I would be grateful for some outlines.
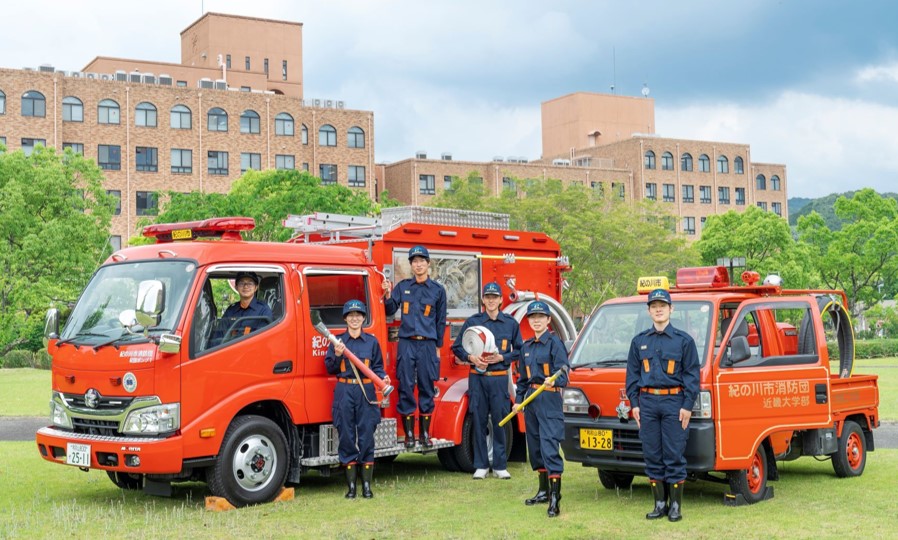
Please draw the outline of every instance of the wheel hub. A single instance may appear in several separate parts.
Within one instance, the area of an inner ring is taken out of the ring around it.
[[[257,491],[265,488],[270,481],[277,464],[277,458],[272,441],[263,435],[254,434],[244,439],[237,448],[232,463],[233,474],[240,487],[249,491]]]

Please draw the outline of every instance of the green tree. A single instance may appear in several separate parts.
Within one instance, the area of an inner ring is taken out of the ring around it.
[[[109,252],[109,229],[114,203],[102,186],[102,172],[95,164],[69,151],[61,155],[52,150],[38,146],[30,157],[19,151],[0,155],[0,261],[0,356],[15,348],[39,349],[44,314],[49,307],[63,308],[74,302],[97,266]]]

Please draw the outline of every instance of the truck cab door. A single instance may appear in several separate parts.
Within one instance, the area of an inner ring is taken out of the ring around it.
[[[831,425],[831,409],[829,401],[829,375],[822,323],[812,298],[755,298],[740,304],[723,337],[723,343],[714,360],[715,374],[713,386],[716,406],[715,416],[719,466],[725,470],[730,461],[738,468],[749,460],[760,443],[771,433]]]

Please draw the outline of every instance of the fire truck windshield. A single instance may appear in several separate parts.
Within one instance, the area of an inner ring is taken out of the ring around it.
[[[603,305],[594,313],[583,330],[571,359],[572,368],[601,367],[625,367],[632,338],[652,325],[645,302]],[[671,323],[674,327],[687,332],[695,339],[700,361],[704,364],[712,313],[711,304],[707,302],[679,301],[675,305],[671,318]]]
[[[133,334],[120,322],[120,315],[127,310],[136,310],[138,303],[138,292],[142,282],[151,280],[160,281],[164,289],[164,302],[161,308],[159,323],[146,330],[152,331],[170,331],[175,328],[196,269],[195,263],[189,261],[163,260],[156,261],[115,264],[100,268],[85,289],[70,316],[60,337],[61,342],[69,342],[96,345],[111,343],[119,339],[123,340]]]

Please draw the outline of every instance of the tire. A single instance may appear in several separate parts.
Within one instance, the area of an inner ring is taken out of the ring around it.
[[[603,487],[610,490],[621,489],[629,489],[634,479],[634,475],[625,473],[617,473],[604,471],[599,469],[598,472],[599,481]]]
[[[267,418],[254,415],[236,417],[226,432],[219,455],[209,474],[208,484],[213,494],[224,498],[237,507],[269,502],[277,496],[284,484],[288,468],[285,436],[277,424]]]
[[[750,466],[746,469],[727,472],[727,477],[732,493],[742,495],[747,503],[753,504],[763,500],[766,494],[767,488],[768,463],[765,449],[762,444],[756,450],[752,458]]]
[[[864,471],[866,460],[866,439],[859,425],[855,421],[848,420],[844,423],[842,434],[838,440],[838,451],[831,455],[833,467],[837,477],[843,478],[860,476]]]
[[[123,472],[107,471],[107,474],[110,480],[118,487],[124,490],[141,490],[143,486],[144,475],[140,474],[134,474]]]
[[[458,465],[461,472],[473,473],[475,470],[474,461],[473,434],[473,419],[470,413],[465,416],[462,428],[462,440],[460,444],[452,448],[455,460]],[[506,460],[510,456],[513,442],[513,428],[509,421],[503,428],[506,434]],[[487,445],[488,451],[488,456],[492,457],[492,427],[491,422],[488,425]]]
[[[437,454],[439,461],[448,472],[459,472],[460,468],[454,457],[454,448],[445,448],[441,449],[438,449]]]

